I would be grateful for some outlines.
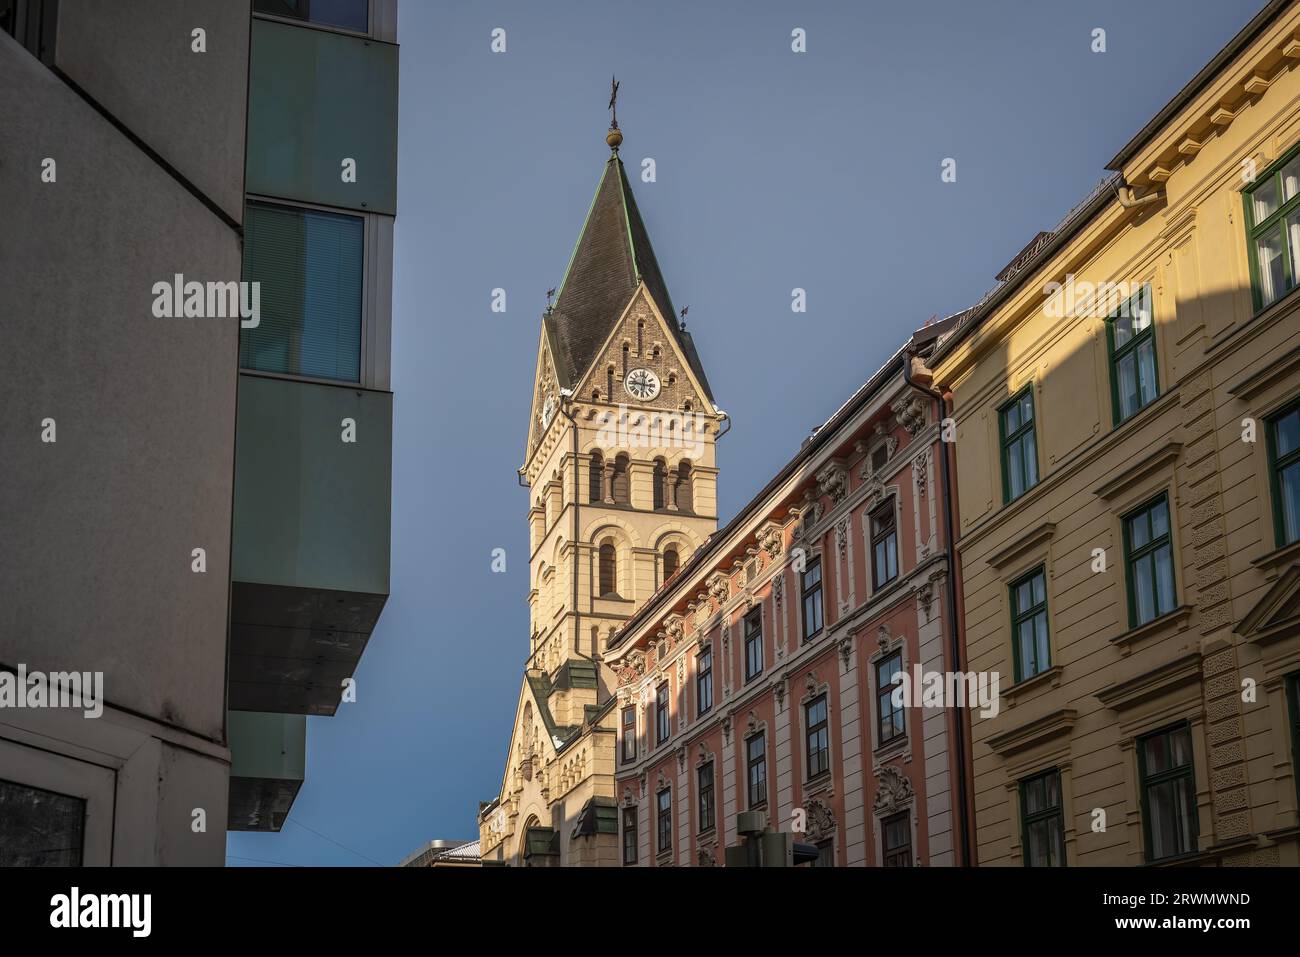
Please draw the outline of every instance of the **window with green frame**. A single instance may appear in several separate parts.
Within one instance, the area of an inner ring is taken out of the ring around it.
[[[1191,732],[1188,725],[1183,724],[1139,738],[1137,747],[1141,785],[1141,800],[1147,860],[1152,861],[1193,853],[1197,850],[1198,818],[1196,805]]]
[[[1123,538],[1125,554],[1130,626],[1137,627],[1173,611],[1176,598],[1172,543],[1167,492],[1123,518]]]
[[[1300,540],[1300,402],[1269,418],[1267,433],[1268,451],[1277,547],[1281,547]]]
[[[1143,285],[1141,289],[1120,306],[1119,310],[1106,320],[1107,337],[1111,376],[1113,422],[1118,425],[1155,400],[1159,395],[1155,332],[1150,285]]]
[[[999,415],[1004,503],[1010,503],[1038,483],[1038,475],[1033,392],[1031,384],[1011,399],[999,409]]]
[[[1026,867],[1064,867],[1066,863],[1060,776],[1058,770],[1053,769],[1020,782],[1022,824],[1023,862]]]
[[[1244,195],[1253,296],[1256,309],[1262,309],[1278,299],[1297,284],[1297,258],[1300,254],[1300,148],[1296,148],[1262,174]]]
[[[1041,673],[1051,667],[1045,577],[1045,570],[1042,566],[1011,584],[1009,588],[1010,595],[1015,679],[1017,683]]]

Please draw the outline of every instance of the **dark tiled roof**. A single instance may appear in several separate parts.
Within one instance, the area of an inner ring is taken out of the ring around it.
[[[691,336],[678,326],[677,316],[620,159],[614,154],[607,163],[564,278],[553,310],[548,317],[548,334],[553,335],[553,346],[565,368],[558,370],[561,378],[572,384],[582,378],[631,299],[639,281],[643,280],[659,311],[663,314],[690,365],[712,402],[712,396]]]

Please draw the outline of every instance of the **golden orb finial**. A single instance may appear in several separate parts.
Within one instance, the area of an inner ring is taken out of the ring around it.
[[[611,128],[608,132],[606,138],[607,145],[613,150],[617,151],[623,140],[622,132],[616,128]]]

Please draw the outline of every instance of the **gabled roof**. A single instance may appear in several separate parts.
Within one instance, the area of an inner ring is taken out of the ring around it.
[[[607,162],[564,277],[553,309],[546,315],[547,332],[560,365],[559,376],[570,384],[578,381],[590,366],[642,280],[670,327],[680,349],[712,402],[712,396],[692,339],[681,327],[618,153],[613,153]]]

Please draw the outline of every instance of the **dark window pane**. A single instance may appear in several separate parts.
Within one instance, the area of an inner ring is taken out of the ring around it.
[[[368,31],[368,0],[254,0],[254,10],[261,13],[338,27],[364,33]]]
[[[85,809],[85,800],[5,781],[0,781],[0,867],[82,866]]]

